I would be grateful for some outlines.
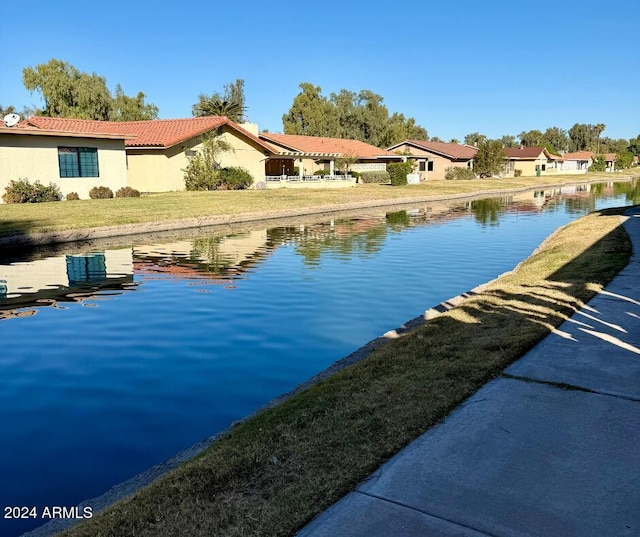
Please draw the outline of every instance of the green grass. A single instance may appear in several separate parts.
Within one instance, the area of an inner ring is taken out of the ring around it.
[[[190,218],[213,217],[223,217],[231,219],[248,214],[257,214],[272,217],[285,214],[289,211],[307,209],[312,212],[363,205],[393,203],[403,200],[450,197],[502,190],[536,188],[551,184],[564,184],[594,180],[598,175],[590,174],[585,176],[548,176],[532,178],[509,178],[497,180],[455,181],[432,181],[422,185],[395,187],[380,185],[359,185],[355,188],[337,189],[293,189],[199,192],[178,192],[146,195],[140,198],[122,198],[12,205],[0,204],[0,237],[31,233],[61,231],[128,224],[171,221]],[[608,181],[615,179],[619,174],[600,175]]]
[[[550,237],[537,252],[511,273],[500,278],[456,308],[395,339],[391,339],[364,360],[320,382],[288,400],[236,426],[202,454],[100,514],[63,534],[69,537],[92,536],[289,536],[350,490],[388,458],[433,425],[572,314],[627,263],[631,252],[630,240],[620,225],[620,209],[593,213],[570,224]]]

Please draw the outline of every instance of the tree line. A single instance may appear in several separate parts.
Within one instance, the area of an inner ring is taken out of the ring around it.
[[[382,96],[370,90],[351,91],[346,89],[324,96],[321,87],[304,81],[289,110],[281,117],[285,134],[332,137],[359,140],[378,147],[388,147],[407,139],[443,141],[437,137],[429,138],[427,130],[416,123],[416,119],[397,112],[390,114]],[[119,83],[113,92],[109,91],[105,78],[94,73],[82,72],[67,62],[54,58],[48,62],[23,69],[23,84],[30,92],[39,92],[44,102],[43,108],[24,108],[21,112],[24,116],[35,115],[101,120],[126,121],[157,119],[159,110],[157,106],[147,102],[144,92],[138,92],[135,97],[127,96]],[[469,133],[464,138],[464,144],[479,146],[490,141],[503,148],[520,147],[543,147],[553,154],[586,150],[599,154],[612,153],[631,156],[640,154],[640,134],[631,140],[602,137],[606,124],[575,124],[567,130],[554,126],[543,131],[531,130],[493,140],[478,132]],[[221,115],[239,123],[248,120],[243,79],[236,79],[233,83],[225,84],[222,92],[201,93],[192,107],[192,116]],[[0,106],[0,115],[19,111],[13,106]],[[454,137],[450,142],[459,143]]]

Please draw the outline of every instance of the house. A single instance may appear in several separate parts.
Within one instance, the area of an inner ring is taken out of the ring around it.
[[[184,190],[184,171],[190,159],[202,145],[202,136],[208,133],[216,133],[231,146],[232,150],[220,154],[220,166],[225,167],[243,167],[250,173],[256,182],[264,180],[266,159],[276,151],[246,128],[225,117],[215,116],[206,116],[183,119],[165,119],[127,122],[112,122],[63,118],[31,117],[23,123],[27,126],[42,129],[54,129],[94,135],[108,133],[119,133],[126,136],[125,141],[128,186],[144,192],[158,192]]]
[[[523,147],[519,148],[505,148],[506,158],[503,169],[503,174],[509,176],[519,175],[526,176],[537,176],[556,171],[557,167],[557,161],[560,157],[550,154],[546,148],[540,147]]]
[[[417,172],[420,176],[420,181],[439,179],[445,179],[446,168],[455,167],[473,168],[473,161],[477,153],[476,147],[461,144],[418,140],[405,140],[386,149],[398,154],[415,156],[417,163]]]
[[[0,127],[0,193],[4,193],[5,188],[11,180],[26,179],[32,182],[38,181],[45,185],[53,182],[58,185],[63,195],[74,191],[82,198],[88,198],[89,190],[96,186],[107,186],[115,191],[127,185],[127,159],[124,145],[135,137],[119,132],[81,132],[61,125],[39,128],[24,124],[13,127]]]
[[[605,171],[607,172],[611,172],[615,171],[616,154],[614,153],[607,153],[604,155],[605,163]]]
[[[332,177],[338,171],[354,171],[358,172],[375,171],[385,171],[387,162],[401,162],[402,158],[391,152],[358,140],[296,135],[261,133],[260,139],[269,144],[278,151],[278,155],[270,157],[267,162],[266,175],[272,177],[283,176],[312,176],[317,170],[324,170]],[[339,170],[342,164],[345,169]],[[297,174],[293,168],[298,168]]]
[[[594,154],[589,151],[580,151],[576,152],[566,152],[558,161],[559,167],[559,171],[564,174],[583,174],[587,173],[588,169],[592,164]]]

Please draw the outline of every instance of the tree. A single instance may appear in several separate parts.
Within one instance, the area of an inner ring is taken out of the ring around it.
[[[515,136],[511,135],[503,135],[500,140],[504,148],[511,148],[518,147],[519,144],[518,144]]]
[[[379,147],[386,147],[407,139],[427,139],[428,135],[425,129],[417,125],[414,118],[407,118],[402,114],[394,113],[391,118],[381,96],[369,90],[362,90],[358,93],[343,89],[336,93],[331,93],[329,100],[321,94],[321,88],[308,83],[301,83],[300,87],[302,91],[296,96],[289,112],[283,116],[284,133],[289,134],[300,134],[314,136],[324,136],[360,140]]]
[[[602,133],[606,128],[606,124],[601,123],[594,125],[593,129],[595,133],[597,142],[596,154],[600,154],[600,137]]]
[[[136,97],[129,97],[125,95],[120,84],[117,84],[110,114],[111,121],[135,121],[156,119],[158,116],[158,107],[152,104],[145,103],[145,94],[139,91]]]
[[[243,79],[237,79],[234,83],[225,84],[223,94],[217,92],[210,95],[200,94],[198,98],[198,102],[192,106],[192,112],[193,116],[197,117],[214,115],[227,117],[233,121],[240,123],[246,121],[246,111]]]
[[[232,146],[218,135],[210,133],[202,136],[202,144],[200,149],[196,152],[194,156],[189,157],[189,161],[187,166],[184,170],[185,186],[186,190],[213,190],[218,189],[221,185],[222,180],[220,171],[221,165],[219,160],[222,153],[232,151]]]
[[[23,118],[28,117],[34,115],[35,111],[26,107],[25,106],[22,110],[18,110],[15,106],[11,105],[5,107],[0,104],[0,119],[9,114],[14,114],[12,113],[19,114]]]
[[[633,154],[636,155],[640,155],[640,133],[638,136],[629,140],[629,145],[627,150]]]
[[[486,136],[476,132],[468,134],[464,136],[464,144],[471,146],[478,146],[481,142],[486,140]]]
[[[147,120],[157,117],[158,108],[144,102],[145,95],[141,92],[134,98],[127,97],[118,84],[115,99],[111,94],[107,87],[105,78],[94,73],[90,74],[81,72],[69,63],[56,59],[52,59],[47,63],[25,68],[23,72],[23,82],[27,90],[41,93],[44,103],[43,110],[36,110],[36,114],[51,117],[61,117],[100,120],[128,120],[142,116]]]
[[[295,97],[289,112],[283,115],[282,119],[285,134],[316,136],[325,136],[329,137],[336,136],[339,122],[335,108],[327,98],[321,95],[321,87],[306,83],[300,83],[301,92]]]
[[[543,140],[542,142],[543,135],[541,131],[538,130],[522,131],[518,136],[522,145],[526,147],[539,147],[543,145]]]
[[[501,140],[492,140],[482,139],[478,144],[478,151],[474,159],[474,172],[481,177],[490,177],[501,172],[506,156]]]
[[[456,138],[451,138],[449,142],[449,143],[454,144],[458,144],[460,143],[458,139]]]
[[[408,139],[423,140],[429,140],[427,130],[416,124],[415,118],[405,118],[404,114],[400,113],[395,113],[388,119],[387,137],[380,147],[388,147],[396,144]]]
[[[570,151],[574,151],[589,150],[598,153],[600,152],[600,136],[607,126],[601,123],[595,125],[589,124],[580,124],[576,123],[569,131],[570,142],[569,147]]]
[[[557,127],[548,127],[542,137],[542,145],[551,152],[557,154],[568,149],[569,143],[569,139],[565,130]]]

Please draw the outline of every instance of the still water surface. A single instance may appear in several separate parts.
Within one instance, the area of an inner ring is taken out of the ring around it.
[[[40,252],[0,257],[0,506],[72,506],[99,493],[221,430],[383,333],[422,313],[431,306],[510,270],[557,227],[593,209],[640,202],[638,183],[620,183],[523,194],[514,198],[477,201],[455,205],[431,204],[393,213],[369,211],[357,218],[249,231],[225,237],[200,230],[199,235],[80,251],[74,245],[54,256]],[[0,520],[0,535],[15,535],[43,522],[39,519],[20,522]]]

